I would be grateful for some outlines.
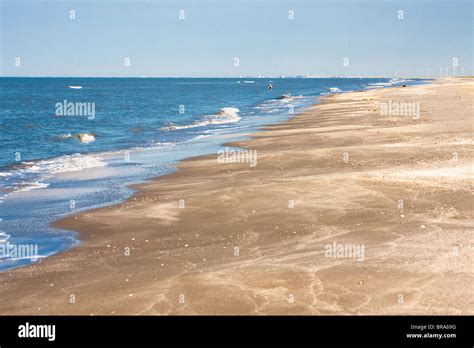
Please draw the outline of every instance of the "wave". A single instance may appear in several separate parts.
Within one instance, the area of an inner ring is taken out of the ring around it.
[[[297,96],[293,96],[290,94],[285,94],[280,96],[274,99],[282,101],[289,101],[303,98],[305,97],[301,95]]]
[[[242,81],[236,81],[237,84],[243,83],[246,84],[254,84],[255,82],[256,81],[248,80],[244,80]]]
[[[410,81],[410,80],[403,79],[397,78],[393,78],[386,82],[381,82],[369,83],[369,86],[366,88],[369,89],[381,88],[384,87],[391,86],[404,83]]]
[[[59,135],[53,137],[54,140],[59,141],[63,141],[67,139],[69,139],[73,137],[82,143],[87,144],[95,141],[96,139],[94,135],[94,134],[85,132],[87,133],[78,133],[73,135],[70,133],[66,133]]]
[[[13,257],[9,257],[7,258],[3,257],[4,261],[10,261],[27,260],[36,260],[45,258],[51,255],[53,253],[46,255],[35,255],[31,256]]]
[[[17,185],[15,192],[25,192],[30,191],[36,189],[46,188],[50,185],[49,183],[45,183],[40,181],[35,181],[37,182],[22,182],[18,184]]]
[[[8,234],[2,231],[0,231],[0,244],[5,244],[9,240],[11,236]]]
[[[36,255],[30,256],[14,257],[4,258],[4,260],[9,261],[27,260],[35,260],[47,258],[47,257],[52,255],[54,253],[51,253],[47,255]]]
[[[5,178],[0,181],[0,190],[7,192],[5,196],[17,192],[24,192],[49,187],[51,183],[45,182],[52,179],[57,174],[73,172],[108,166],[109,162],[117,158],[122,159],[125,151],[131,152],[162,148],[168,146],[176,146],[175,142],[153,142],[146,146],[138,146],[122,150],[105,151],[94,154],[84,154],[78,153],[70,155],[65,155],[43,160],[25,161],[8,167],[8,172],[0,172],[0,177]]]
[[[342,90],[338,89],[340,88],[334,87],[330,87],[327,89],[331,92],[342,92]]]
[[[288,113],[289,107],[295,107],[299,106],[303,101],[303,103],[307,100],[307,96],[300,95],[294,96],[290,94],[285,94],[273,99],[271,99],[264,102],[254,108],[266,114],[271,114],[279,112]]]
[[[23,162],[12,171],[5,173],[1,173],[3,177],[8,177],[9,181],[4,183],[3,188],[9,188],[7,192],[24,192],[38,189],[47,188],[50,184],[44,181],[50,180],[56,174],[79,171],[96,167],[102,167],[108,164],[96,155],[92,155],[72,154],[45,160],[31,161],[27,161]]]
[[[71,133],[63,133],[65,134],[58,135],[53,137],[53,140],[59,141],[63,141],[64,140],[72,137]]]
[[[76,86],[72,85],[74,86],[67,86],[67,88],[74,89],[82,89],[82,86]]]
[[[200,120],[187,125],[179,125],[171,124],[168,126],[160,128],[167,131],[172,130],[186,129],[206,126],[209,125],[216,125],[229,123],[233,123],[237,122],[241,120],[241,118],[238,114],[240,110],[238,108],[230,107],[225,107],[215,114],[205,116]]]
[[[213,136],[210,134],[202,134],[198,135],[195,137],[189,140],[190,141],[201,140],[199,139],[207,138]]]
[[[74,136],[77,139],[81,142],[85,144],[92,142],[94,142],[96,139],[94,135],[90,133],[79,133]]]
[[[42,160],[35,162],[24,162],[28,167],[23,172],[36,173],[42,173],[53,174],[76,171],[80,171],[86,169],[105,166],[106,164],[99,156],[91,155],[74,154],[72,155],[67,155],[47,160]]]

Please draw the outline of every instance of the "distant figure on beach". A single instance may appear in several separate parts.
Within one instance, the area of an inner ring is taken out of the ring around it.
[[[268,90],[271,91],[272,89],[273,88],[271,83],[269,83],[268,86]]]

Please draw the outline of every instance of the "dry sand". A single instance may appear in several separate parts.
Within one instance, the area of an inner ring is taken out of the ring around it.
[[[237,145],[258,151],[258,165],[217,163],[217,154],[183,161],[177,173],[138,186],[139,192],[123,204],[87,212],[56,222],[58,227],[80,231],[81,245],[31,266],[0,274],[0,314],[380,314],[474,314],[473,171],[472,135],[474,84],[473,79],[444,79],[429,85],[341,94],[325,97],[320,104],[284,123],[272,126]],[[382,103],[390,101],[420,103],[421,117],[380,115]],[[328,257],[324,251],[332,244],[363,247],[364,253],[349,257]]]

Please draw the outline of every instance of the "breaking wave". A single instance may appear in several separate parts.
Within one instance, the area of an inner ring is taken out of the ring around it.
[[[202,119],[187,125],[182,125],[170,124],[166,127],[162,127],[161,130],[173,130],[186,129],[198,127],[202,127],[208,125],[216,125],[230,123],[234,123],[240,121],[241,117],[238,115],[239,109],[232,107],[225,107],[215,114],[202,117]]]

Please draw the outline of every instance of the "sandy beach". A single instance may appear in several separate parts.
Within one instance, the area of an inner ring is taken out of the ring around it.
[[[74,215],[55,223],[57,227],[79,232],[80,245],[66,252],[52,256],[34,265],[0,273],[0,314],[77,314],[82,315],[117,314],[306,314],[313,315],[474,314],[473,162],[472,141],[474,79],[464,78],[438,80],[421,86],[397,87],[323,96],[320,103],[286,122],[270,126],[245,141],[228,145],[254,151],[256,163],[222,163],[217,153],[180,162],[177,172],[137,186],[137,194],[122,204]]]

